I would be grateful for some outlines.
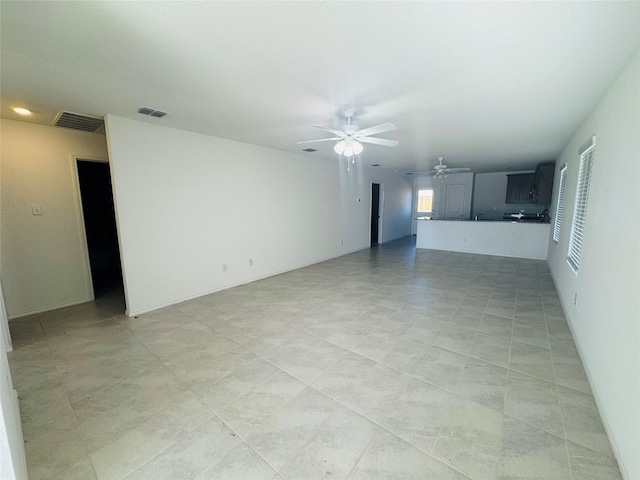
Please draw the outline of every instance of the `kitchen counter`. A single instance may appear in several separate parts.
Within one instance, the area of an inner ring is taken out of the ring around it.
[[[441,220],[418,220],[417,225],[417,234],[416,247],[420,248],[502,256],[533,259],[545,260],[547,256],[550,230],[550,224],[537,222],[502,220],[457,221]]]
[[[494,222],[515,223],[538,224],[547,224],[550,222],[542,222],[538,220],[526,220],[506,219],[480,219],[476,220],[463,220],[466,222]],[[443,221],[450,221],[448,220],[440,220]]]

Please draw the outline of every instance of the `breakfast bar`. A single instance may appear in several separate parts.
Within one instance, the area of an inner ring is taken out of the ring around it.
[[[550,228],[550,223],[536,223],[516,221],[463,221],[418,219],[417,224],[417,234],[416,247],[419,248],[501,256],[543,260],[547,258]]]

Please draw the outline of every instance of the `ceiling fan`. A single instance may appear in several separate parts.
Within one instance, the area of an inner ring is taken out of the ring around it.
[[[390,123],[385,123],[360,130],[357,124],[351,122],[356,113],[352,108],[344,111],[347,123],[342,126],[342,130],[338,130],[320,125],[314,125],[314,127],[322,129],[335,135],[334,137],[298,142],[298,144],[338,140],[333,150],[337,153],[346,157],[351,157],[359,154],[363,151],[363,147],[362,143],[367,143],[390,147],[398,145],[399,141],[379,138],[370,136],[377,134],[386,132],[396,130],[396,126]]]
[[[434,166],[434,169],[426,171],[421,171],[411,172],[412,174],[417,175],[432,175],[436,179],[443,180],[448,174],[466,172],[472,170],[469,168],[450,168],[445,164],[443,164],[444,157],[438,157],[439,164]]]

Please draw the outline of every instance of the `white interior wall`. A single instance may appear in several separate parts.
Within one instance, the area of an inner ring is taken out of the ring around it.
[[[74,159],[74,155],[86,158],[108,159],[105,135],[2,119],[0,125],[1,141],[1,249],[2,275],[7,311],[11,318],[92,300],[87,256],[85,248]],[[43,216],[32,216],[31,204],[41,204]]]
[[[508,178],[507,175],[527,173],[534,173],[534,171],[503,171],[505,172],[482,173],[476,173],[474,180],[472,213],[472,217],[482,213],[482,220],[502,220],[504,213],[519,212],[522,208],[527,213],[540,213],[544,208],[543,206],[527,204],[508,204],[505,202]]]
[[[6,352],[10,350],[11,341],[9,337],[8,322],[2,290],[0,282],[0,321],[3,325],[0,329],[0,478],[8,480],[27,479],[26,462],[17,394],[13,387],[11,374]]]
[[[133,315],[364,248],[369,244],[371,182],[383,183],[385,204],[382,238],[384,242],[410,234],[411,186],[403,177],[368,167],[356,167],[347,173],[344,162],[317,159],[310,155],[300,155],[107,115],[107,134],[128,310]],[[223,264],[228,265],[228,272],[223,272]]]
[[[563,220],[558,245],[550,239],[548,263],[605,424],[621,467],[627,479],[640,479],[640,355],[640,195],[638,189],[640,181],[640,59],[637,53],[599,104],[577,131],[556,162],[556,179],[563,164],[568,164]],[[595,159],[593,165],[580,271],[576,275],[566,262],[579,166],[579,150],[593,135],[597,136]],[[555,185],[552,205],[555,210],[558,186]]]

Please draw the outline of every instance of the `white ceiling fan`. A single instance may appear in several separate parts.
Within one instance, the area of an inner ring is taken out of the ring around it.
[[[471,171],[471,168],[450,168],[445,164],[443,164],[444,157],[438,157],[439,164],[434,166],[434,169],[425,171],[410,172],[414,175],[432,175],[436,179],[443,180],[448,174],[466,172]]]
[[[347,122],[342,128],[342,130],[338,130],[320,125],[314,125],[314,127],[322,129],[335,135],[334,137],[298,142],[298,144],[302,144],[326,141],[332,141],[337,140],[334,150],[337,154],[349,157],[360,154],[363,150],[362,143],[367,143],[390,147],[398,145],[399,141],[379,138],[370,136],[377,134],[386,132],[396,130],[396,126],[390,123],[385,123],[360,130],[357,124],[351,122],[356,113],[352,108],[344,111]]]

